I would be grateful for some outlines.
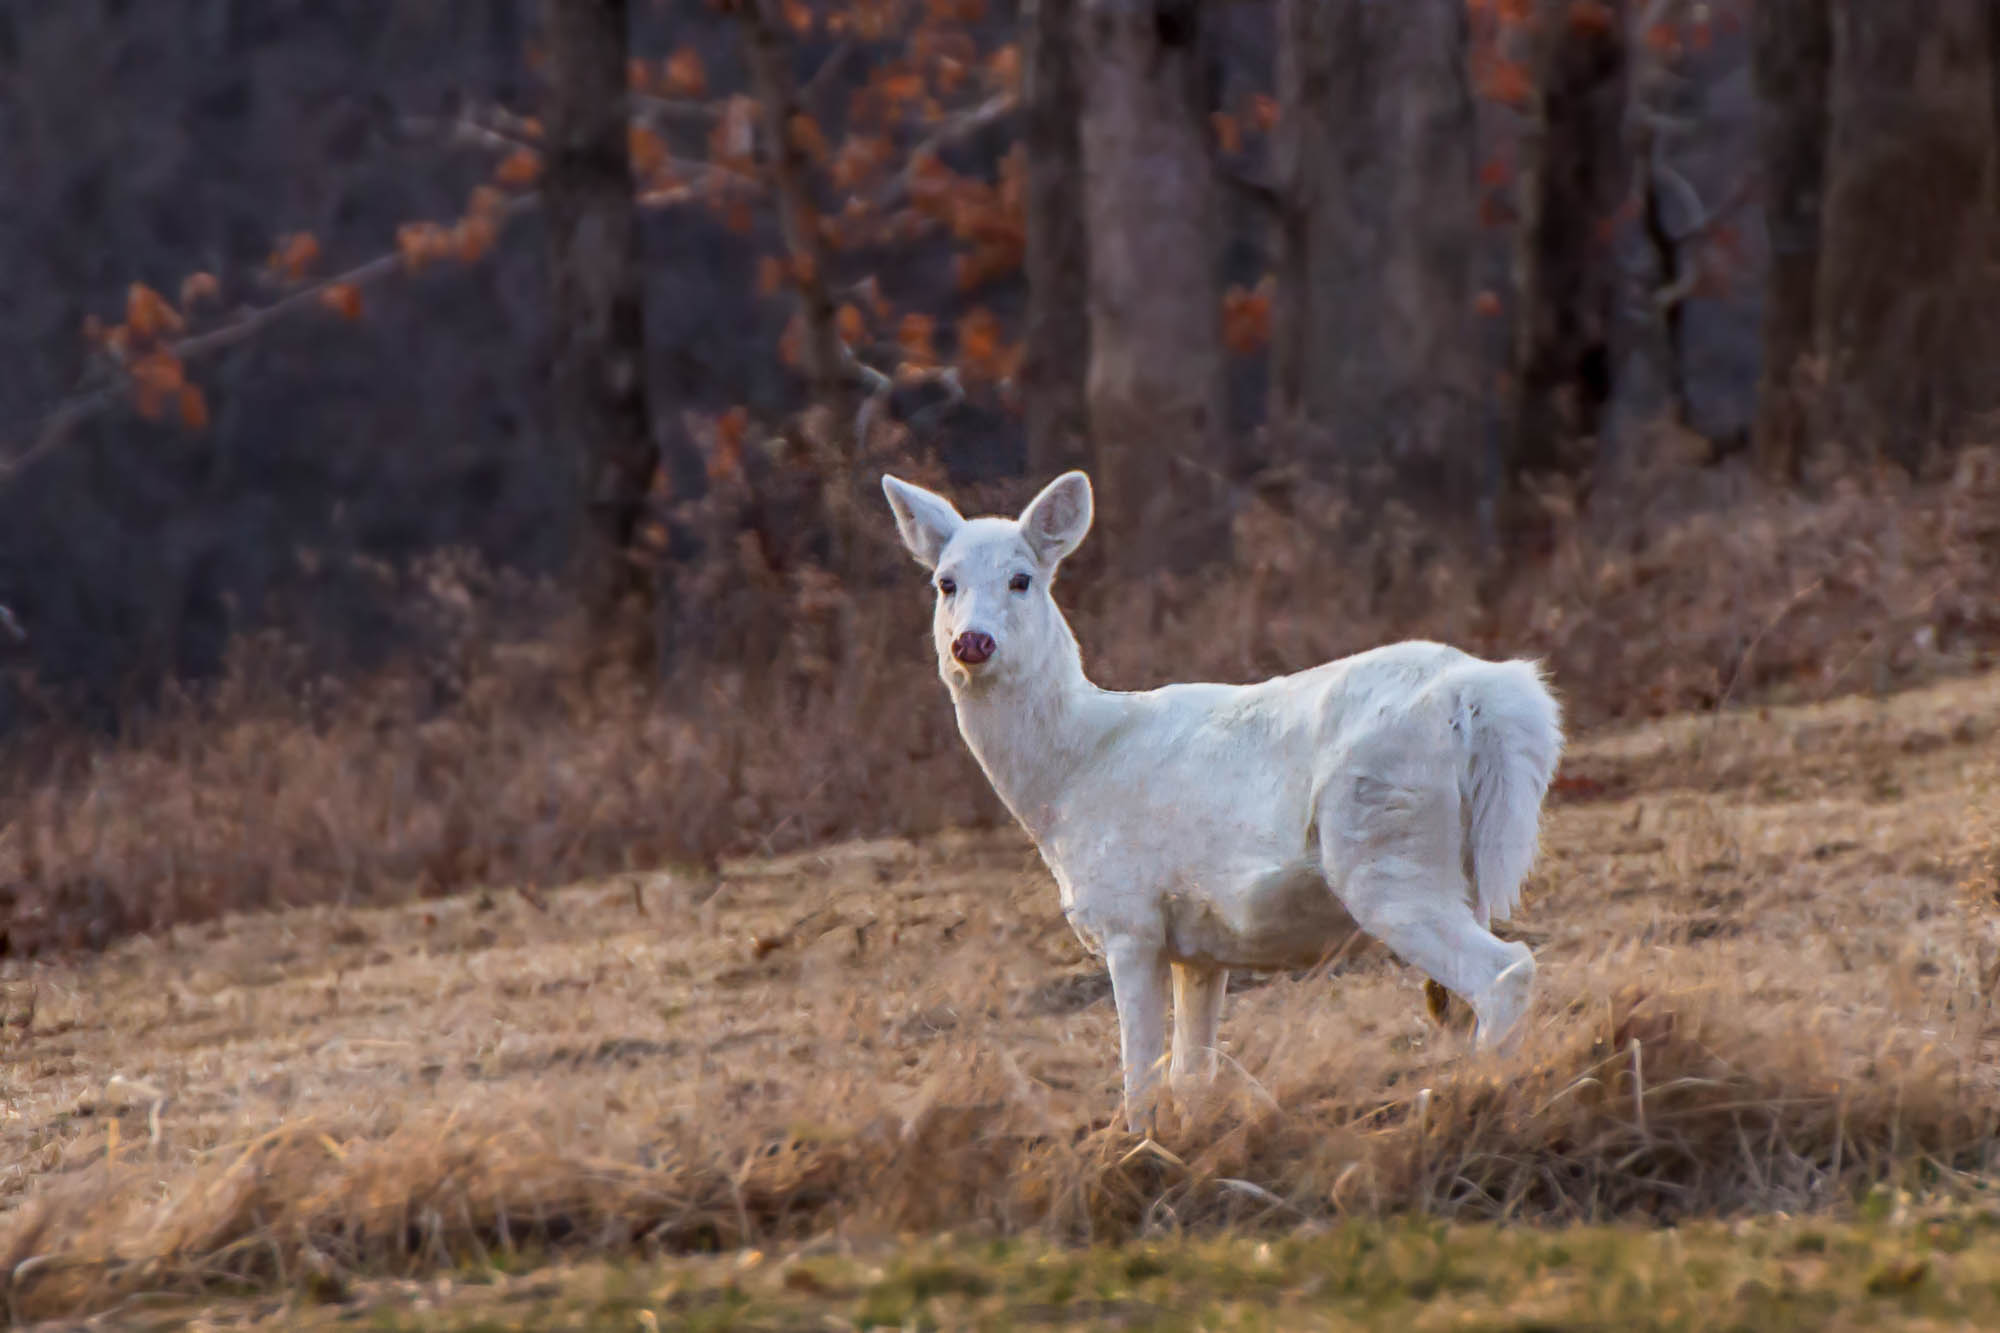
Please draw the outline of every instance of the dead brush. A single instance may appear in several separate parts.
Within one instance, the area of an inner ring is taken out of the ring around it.
[[[371,1139],[335,1123],[300,1119],[207,1155],[163,1194],[149,1187],[151,1165],[96,1167],[19,1214],[0,1241],[0,1282],[13,1320],[75,1316],[139,1294],[285,1286],[336,1298],[355,1276],[425,1272],[563,1252],[688,1251],[795,1240],[833,1228],[852,1236],[947,1228],[1106,1241],[1165,1230],[1294,1225],[1405,1211],[1541,1223],[1809,1208],[1852,1197],[1877,1182],[1937,1184],[1991,1167],[2000,1109],[1971,1084],[1963,1050],[1899,1038],[1873,1043],[1844,1040],[1830,1015],[1814,1030],[1774,1031],[1755,1022],[1744,993],[1616,990],[1592,984],[1504,1065],[1402,1059],[1395,1073],[1339,1050],[1308,1066],[1266,1070],[1263,1084],[1198,1108],[1156,1141],[1056,1116],[1027,1096],[1005,1058],[968,1048],[913,1106],[893,1107],[857,1083],[815,1131],[787,1132],[769,1115],[752,1125],[682,1122],[652,1125],[621,1144],[584,1141],[526,1105],[419,1118]]]
[[[343,684],[314,677],[300,648],[266,635],[240,644],[227,677],[206,693],[165,705],[114,742],[58,726],[13,740],[0,771],[0,906],[13,953],[100,946],[123,935],[237,910],[320,902],[385,902],[497,883],[555,884],[611,871],[993,821],[1001,812],[960,750],[922,654],[923,616],[905,588],[838,588],[807,569],[780,575],[750,549],[702,574],[703,599],[675,673],[659,690],[583,679],[560,598],[445,561],[412,572],[410,619],[439,625],[431,654]],[[1555,554],[1482,603],[1483,554],[1451,544],[1404,509],[1354,506],[1333,489],[1300,482],[1277,498],[1250,498],[1238,520],[1241,564],[1149,588],[1063,588],[1106,684],[1128,689],[1191,676],[1242,680],[1408,637],[1441,637],[1487,653],[1544,656],[1578,726],[1903,683],[1979,668],[2000,644],[2000,467],[1993,449],[1967,449],[1953,477],[1922,484],[1859,472],[1829,474],[1817,496],[1770,491],[1732,468],[1672,470],[1594,497],[1591,513],[1562,520]]]

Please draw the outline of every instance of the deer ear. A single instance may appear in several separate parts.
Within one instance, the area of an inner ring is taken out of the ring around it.
[[[1070,471],[1052,481],[1023,511],[1018,521],[1024,537],[1042,563],[1052,565],[1067,557],[1080,545],[1091,526],[1094,512],[1092,492],[1088,478],[1083,471]]]
[[[883,489],[894,514],[901,539],[914,557],[927,568],[934,568],[945,547],[965,521],[950,502],[930,491],[885,474],[883,478]]]

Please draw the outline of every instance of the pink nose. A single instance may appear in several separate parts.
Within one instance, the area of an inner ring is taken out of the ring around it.
[[[976,631],[967,631],[959,636],[952,644],[952,653],[955,659],[968,666],[975,666],[986,662],[996,650],[997,646],[992,636]]]

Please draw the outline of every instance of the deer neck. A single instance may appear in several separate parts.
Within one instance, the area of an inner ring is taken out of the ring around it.
[[[1122,696],[1099,689],[1086,678],[1077,644],[1065,625],[1057,643],[1031,668],[996,681],[950,681],[960,732],[995,790],[1017,820],[1038,842],[1052,829],[1075,786],[1089,781],[1093,760],[1118,724]]]

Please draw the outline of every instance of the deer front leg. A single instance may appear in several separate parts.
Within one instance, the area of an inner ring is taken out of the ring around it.
[[[1174,1030],[1169,1078],[1175,1090],[1185,1096],[1195,1084],[1213,1081],[1218,1066],[1217,1037],[1228,973],[1223,969],[1176,963],[1172,966],[1174,1009]]]
[[[1168,962],[1157,944],[1122,941],[1108,945],[1106,952],[1120,1027],[1127,1127],[1131,1133],[1146,1132],[1153,1114],[1165,1033],[1165,1016],[1168,994]]]

